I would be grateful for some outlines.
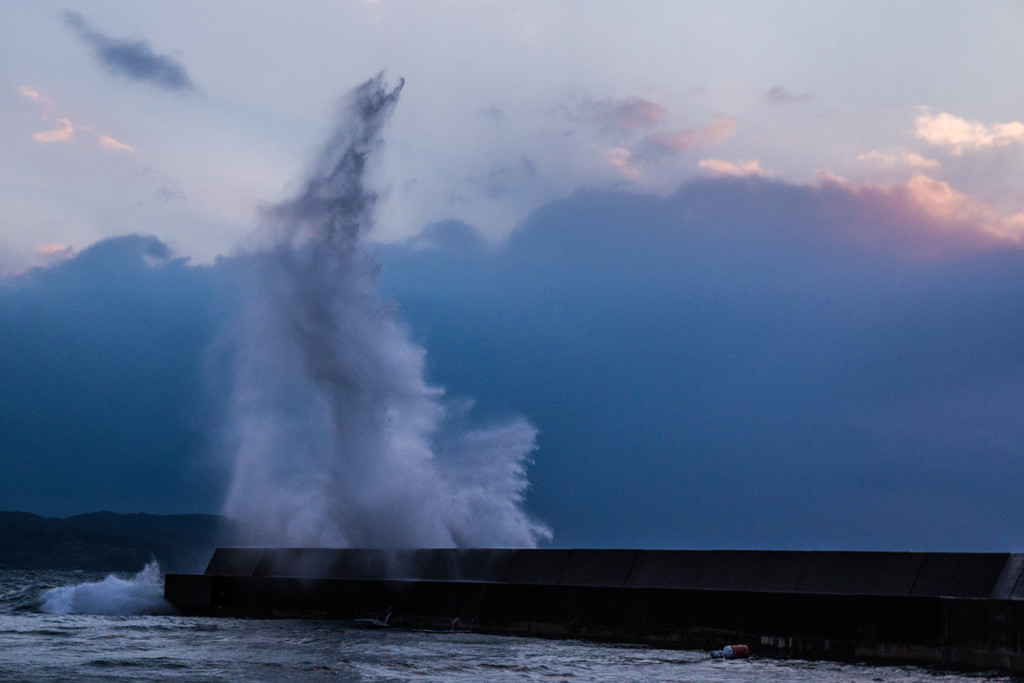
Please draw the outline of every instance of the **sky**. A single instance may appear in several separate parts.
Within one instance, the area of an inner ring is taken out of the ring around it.
[[[453,400],[466,400],[481,425],[522,417],[537,429],[525,506],[561,546],[933,550],[1019,550],[1024,480],[1024,98],[1020,3],[906,2],[378,2],[207,3],[11,2],[0,35],[0,402],[0,507],[53,515],[91,511],[214,512],[223,509],[232,464],[223,452],[224,330],[244,299],[234,274],[266,242],[266,210],[294,195],[338,121],[341,98],[375,74],[404,85],[367,179],[380,197],[363,249],[381,265],[377,284],[409,338],[425,350],[425,377]]]

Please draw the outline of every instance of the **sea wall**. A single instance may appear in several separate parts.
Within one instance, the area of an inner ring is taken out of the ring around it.
[[[850,660],[875,659],[1024,672],[1024,555],[1005,554],[619,550],[521,550],[489,549],[395,550],[218,548],[203,575],[166,575],[165,597],[185,613],[230,616],[292,616],[375,620],[396,626],[641,643],[667,647],[716,648],[732,642],[746,642],[755,654]]]

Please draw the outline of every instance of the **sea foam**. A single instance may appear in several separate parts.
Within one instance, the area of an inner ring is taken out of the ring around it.
[[[63,614],[126,615],[163,614],[173,612],[173,607],[163,599],[163,583],[159,564],[154,560],[128,580],[114,575],[109,575],[101,581],[54,588],[45,592],[41,599],[40,609],[44,612]]]

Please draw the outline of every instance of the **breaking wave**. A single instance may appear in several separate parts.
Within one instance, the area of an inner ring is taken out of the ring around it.
[[[129,579],[120,578],[114,575],[109,575],[101,581],[54,588],[48,590],[42,595],[40,609],[44,612],[59,614],[128,615],[162,614],[173,612],[173,607],[163,599],[163,581],[158,563],[154,561],[148,564],[139,572]]]
[[[275,545],[392,547],[533,546],[551,532],[525,514],[522,505],[528,485],[526,467],[536,446],[536,428],[521,417],[491,427],[466,427],[467,405],[445,400],[443,390],[425,382],[425,350],[411,342],[406,331],[397,323],[392,306],[379,293],[376,280],[377,264],[364,252],[362,240],[372,226],[377,195],[365,186],[366,168],[381,144],[381,130],[398,100],[402,85],[388,90],[379,74],[350,94],[339,125],[323,149],[318,162],[296,197],[266,211],[266,245],[239,259],[243,309],[226,336],[234,366],[226,445],[235,466],[225,513],[252,526],[255,542]]]

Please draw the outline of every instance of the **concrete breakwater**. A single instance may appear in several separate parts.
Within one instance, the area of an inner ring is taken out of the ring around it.
[[[167,574],[164,597],[186,614],[364,619],[369,623],[415,628],[455,629],[487,633],[641,643],[662,647],[717,648],[732,642],[747,642],[754,654],[840,660],[884,660],[1024,672],[1024,554],[755,551],[429,549],[425,550],[218,548],[203,575]]]

